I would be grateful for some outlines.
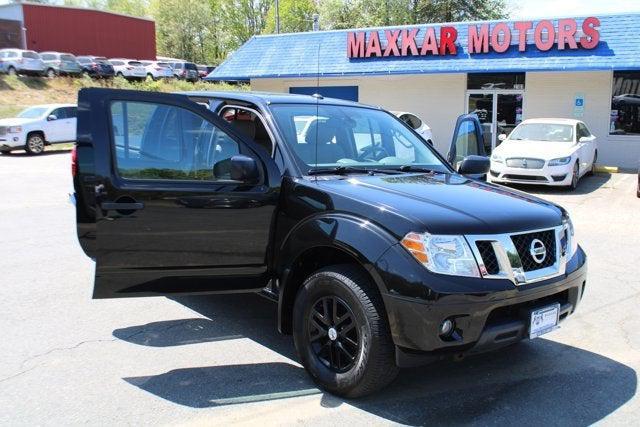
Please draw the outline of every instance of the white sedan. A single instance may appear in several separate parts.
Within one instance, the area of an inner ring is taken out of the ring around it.
[[[391,113],[393,114],[408,125],[418,133],[424,140],[433,145],[432,134],[431,128],[421,119],[413,113],[405,112],[392,111]]]
[[[519,124],[508,137],[500,135],[501,144],[495,148],[491,156],[491,165],[487,180],[496,183],[540,184],[551,186],[563,186],[573,190],[577,187],[579,179],[586,174],[593,172],[597,158],[597,143],[596,138],[582,121],[567,119],[528,119]]]
[[[30,154],[39,154],[43,152],[45,145],[75,141],[76,137],[77,106],[72,104],[48,104],[30,107],[20,113],[14,118],[0,119],[0,153],[4,154],[14,150],[24,149]]]

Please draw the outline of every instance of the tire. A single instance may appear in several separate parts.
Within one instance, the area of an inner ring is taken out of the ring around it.
[[[295,346],[302,364],[316,383],[325,390],[340,396],[352,398],[364,396],[383,388],[394,380],[399,370],[395,363],[395,350],[381,296],[366,274],[354,265],[335,265],[317,271],[306,280],[297,294],[293,310],[293,333]],[[337,309],[326,310],[334,305]]]
[[[591,167],[587,173],[587,175],[591,176],[594,175],[595,171],[596,164],[597,160],[597,154],[598,156],[597,149],[594,154],[594,158]]]
[[[118,72],[116,75],[116,77],[120,77],[124,78],[124,76],[122,72]]]
[[[156,80],[152,74],[150,73],[148,73],[147,76],[146,80],[147,78],[147,80],[150,79],[151,81],[155,81]]]
[[[17,76],[17,72],[15,68],[16,67],[10,66],[7,71],[7,74],[10,76]]]
[[[572,173],[572,179],[571,184],[566,188],[570,191],[573,191],[577,189],[579,181],[579,160],[578,158],[574,164],[574,165]]]
[[[29,154],[34,155],[41,154],[44,150],[45,145],[45,141],[43,135],[39,133],[33,133],[28,136],[27,141],[25,145],[25,151]]]
[[[56,77],[56,73],[54,69],[50,68],[48,69],[47,69],[45,74],[47,78],[52,78]]]

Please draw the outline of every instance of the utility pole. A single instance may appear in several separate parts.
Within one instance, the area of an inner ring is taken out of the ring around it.
[[[279,34],[280,32],[280,27],[279,8],[279,0],[275,0],[275,28],[276,34]]]

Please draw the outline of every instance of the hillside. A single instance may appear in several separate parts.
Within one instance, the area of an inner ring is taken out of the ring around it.
[[[87,77],[79,78],[66,78],[60,77],[52,79],[33,77],[19,77],[0,75],[0,119],[13,116],[25,108],[34,105],[48,103],[77,103],[77,93],[79,89],[86,87],[105,87],[125,89],[156,91],[166,92],[192,90],[247,90],[248,86],[234,86],[226,84],[216,84],[204,82],[190,83],[182,80],[130,82],[122,78],[115,78],[111,80],[95,80]]]

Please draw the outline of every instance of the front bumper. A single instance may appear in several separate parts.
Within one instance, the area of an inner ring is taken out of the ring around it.
[[[24,147],[25,143],[24,135],[20,134],[8,133],[0,137],[0,151],[7,151],[19,148]]]
[[[491,167],[486,179],[490,182],[499,183],[532,184],[554,186],[567,186],[571,184],[572,176],[572,164],[557,166],[550,166],[546,165],[540,169],[530,169],[510,167],[502,163],[491,161]]]
[[[585,254],[580,248],[567,265],[567,273],[558,277],[517,287],[510,283],[499,284],[500,280],[489,280],[496,290],[478,293],[464,291],[442,296],[432,301],[418,301],[423,298],[402,296],[391,293],[383,295],[384,301],[397,351],[397,362],[400,367],[415,366],[437,358],[490,351],[518,342],[528,336],[529,314],[531,310],[557,303],[561,305],[560,322],[574,312],[583,294],[586,284],[587,263]],[[443,340],[439,334],[440,323],[446,319],[454,319],[456,325],[455,334]],[[481,286],[486,285],[487,279],[473,279]]]

